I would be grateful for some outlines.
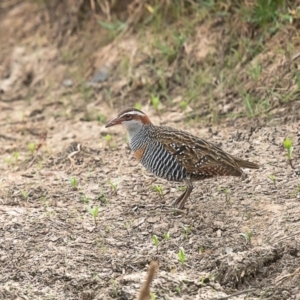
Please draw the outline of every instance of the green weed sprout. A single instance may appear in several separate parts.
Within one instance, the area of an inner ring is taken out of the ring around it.
[[[190,226],[186,226],[182,225],[182,227],[184,230],[184,237],[186,240],[191,233],[191,227]]]
[[[247,244],[249,242],[251,245],[251,239],[253,235],[253,231],[249,230],[246,230],[246,232],[238,234],[244,237],[246,241]]]
[[[176,189],[178,191],[185,191],[186,190],[186,186],[177,186]]]
[[[81,199],[84,203],[88,203],[89,202],[89,198],[85,195],[84,194],[81,198]]]
[[[261,72],[261,66],[260,64],[256,64],[254,65],[249,69],[248,73],[253,80],[258,80],[259,76],[260,78]]]
[[[286,137],[283,143],[284,147],[287,151],[287,156],[290,164],[293,169],[292,160],[293,144],[292,140],[291,139],[287,137],[287,139]]]
[[[106,195],[103,190],[102,191],[97,198],[97,200],[99,200],[102,204],[106,204],[108,201],[108,199]]]
[[[181,247],[178,254],[178,258],[181,264],[184,265],[187,259],[186,255],[183,248]]]
[[[140,103],[136,103],[134,107],[135,108],[139,110],[143,109],[142,108],[142,105]]]
[[[12,161],[11,157],[9,157],[5,159],[5,161],[9,167],[11,165]]]
[[[152,93],[151,98],[151,102],[155,110],[157,111],[159,110],[160,100],[158,96],[154,96]]]
[[[106,140],[104,141],[110,142],[112,138],[113,137],[109,134],[106,134],[104,138]]]
[[[226,188],[223,190],[225,194],[225,200],[228,204],[230,201],[230,189],[228,188]]]
[[[274,186],[276,186],[276,179],[274,175],[272,173],[269,177],[272,182],[273,182]]]
[[[29,193],[27,191],[23,190],[21,190],[21,193],[24,199],[27,200],[29,195]]]
[[[153,235],[152,238],[153,242],[156,247],[158,247],[159,243],[158,237],[155,235]]]
[[[228,203],[230,203],[230,189],[226,187],[217,187],[217,190],[220,191],[220,192],[225,194],[225,201]]]
[[[36,143],[28,143],[28,145],[27,146],[31,154],[32,156],[34,152],[35,152],[36,148]]]
[[[154,185],[153,184],[152,189],[156,192],[162,197],[163,197],[163,190],[162,186],[158,185]]]
[[[152,240],[154,244],[156,247],[157,252],[158,254],[158,250],[159,242],[158,237],[155,235],[153,235],[152,238]]]
[[[114,194],[118,193],[117,192],[118,184],[113,182],[109,179],[108,182],[111,187]]]
[[[102,114],[98,114],[97,116],[97,120],[98,122],[103,124],[106,123],[106,116]]]
[[[170,238],[170,233],[168,232],[164,234],[164,236],[165,240],[169,240]]]
[[[113,148],[114,146],[113,139],[112,139],[113,137],[109,134],[107,134],[103,137],[107,144],[109,148]]]
[[[15,159],[15,163],[19,162],[18,161],[19,156],[19,152],[15,152],[14,151],[13,156]]]
[[[97,226],[96,218],[97,218],[99,211],[99,207],[97,206],[93,207],[95,208],[87,207],[87,209],[89,212],[93,217],[94,218],[95,226]]]
[[[70,180],[71,185],[74,189],[77,188],[78,184],[77,179],[74,177],[73,176]]]
[[[150,293],[151,300],[156,300],[156,295],[154,293]]]
[[[181,109],[185,111],[188,105],[187,101],[181,101],[180,104]]]

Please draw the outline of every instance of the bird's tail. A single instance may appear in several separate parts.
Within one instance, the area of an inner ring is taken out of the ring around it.
[[[255,169],[259,169],[259,165],[255,163],[249,161],[243,160],[239,158],[234,157],[235,161],[239,166],[239,167],[244,168]]]

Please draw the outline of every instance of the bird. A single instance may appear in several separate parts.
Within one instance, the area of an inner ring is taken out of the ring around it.
[[[182,210],[193,189],[193,182],[215,177],[218,176],[242,176],[244,173],[242,168],[255,169],[259,169],[259,165],[255,163],[236,157],[227,153],[220,148],[209,141],[200,138],[185,131],[178,130],[174,128],[166,126],[158,126],[154,125],[146,114],[140,110],[135,108],[125,108],[113,119],[105,125],[106,128],[117,125],[122,125],[127,131],[129,145],[134,154],[135,158],[150,172],[156,176],[174,182],[183,182],[186,186],[185,190],[172,204],[180,210]]]

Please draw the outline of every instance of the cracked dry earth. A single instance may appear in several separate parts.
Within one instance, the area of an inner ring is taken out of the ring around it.
[[[299,126],[297,122],[269,127],[252,127],[248,124],[203,128],[196,123],[190,125],[172,122],[172,117],[165,114],[168,125],[182,128],[217,144],[230,153],[257,162],[262,166],[259,170],[246,171],[245,179],[229,177],[195,183],[195,187],[183,213],[174,212],[169,205],[181,193],[179,184],[171,183],[152,177],[136,162],[125,141],[125,133],[122,127],[109,129],[112,139],[108,142],[102,137],[109,131],[95,122],[72,121],[68,120],[57,121],[54,117],[38,118],[26,118],[21,122],[6,122],[6,118],[2,112],[1,154],[0,235],[0,299],[135,299],[145,276],[148,264],[153,260],[159,261],[159,269],[152,286],[152,291],[158,299],[218,299],[245,290],[253,290],[230,299],[300,299],[300,143]],[[294,169],[288,164],[282,142],[287,135],[294,141]],[[31,157],[26,144],[33,141],[43,144],[36,156]],[[46,140],[39,140],[39,135],[28,128],[49,129]],[[177,255],[181,246],[184,250],[188,261],[181,266]],[[99,213],[95,223],[87,207],[99,206]],[[8,155],[19,150],[19,159],[8,163]],[[163,197],[153,190],[153,185],[162,185]],[[160,243],[157,248],[153,243],[152,235],[157,235]],[[74,176],[77,180],[77,187],[73,188],[69,180]],[[246,242],[244,234],[252,232],[251,242]],[[168,231],[170,236],[169,241],[163,237]],[[107,116],[113,116],[117,111],[109,111]],[[150,114],[157,125],[160,120]],[[109,181],[116,185],[115,191]],[[269,178],[274,175],[275,183]]]

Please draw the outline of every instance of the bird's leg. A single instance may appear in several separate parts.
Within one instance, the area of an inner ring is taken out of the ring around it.
[[[189,180],[185,180],[185,182],[187,186],[186,191],[179,197],[176,201],[176,204],[178,204],[178,208],[181,209],[183,209],[186,201],[189,197],[193,189],[193,186],[191,181]],[[178,200],[179,198],[179,201],[177,201]]]
[[[172,204],[173,206],[177,206],[178,204],[179,203],[180,203],[186,192],[186,189],[179,197],[175,199],[175,200]]]
[[[192,191],[193,187],[193,186],[190,180],[185,180],[186,186],[186,190],[174,201],[172,205],[177,206],[178,204],[178,208],[181,209],[183,208],[186,201],[190,195]]]

